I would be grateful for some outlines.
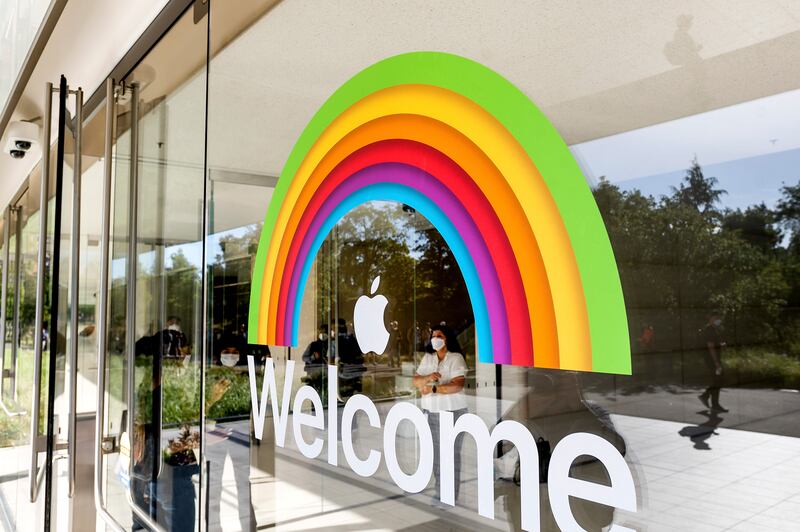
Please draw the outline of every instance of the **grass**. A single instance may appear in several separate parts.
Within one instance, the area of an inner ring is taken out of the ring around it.
[[[775,387],[800,390],[800,359],[789,355],[746,348],[735,348],[724,354],[724,363],[728,369],[737,373],[741,382],[770,383]]]

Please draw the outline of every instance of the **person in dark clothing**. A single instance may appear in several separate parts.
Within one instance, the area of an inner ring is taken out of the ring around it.
[[[266,357],[270,355],[269,347],[261,345],[248,344],[246,331],[242,325],[238,330],[231,328],[226,328],[223,332],[215,334],[213,342],[213,364],[217,366],[238,367],[248,367],[248,356],[253,356],[256,366],[262,366]]]
[[[705,361],[707,368],[708,387],[698,397],[705,406],[711,410],[718,412],[729,412],[720,403],[719,399],[723,380],[722,350],[725,345],[722,334],[723,333],[721,316],[714,314],[709,317],[709,320],[701,332],[706,351]]]
[[[166,328],[161,331],[161,348],[162,356],[166,359],[182,359],[190,354],[189,342],[186,335],[181,328],[181,320],[176,316],[170,316],[167,321]]]
[[[360,349],[354,336],[349,334],[345,320],[340,318],[338,321],[338,329],[335,358],[338,364],[339,382],[339,394],[341,399],[345,400],[353,395],[362,392],[362,376],[367,370],[364,361],[364,356]]]
[[[329,339],[327,325],[321,325],[318,330],[318,337],[308,345],[302,356],[306,375],[303,380],[309,385],[319,392],[324,401],[326,394],[323,385],[323,380],[327,362],[328,346]]]
[[[163,374],[165,367],[182,366],[190,355],[191,350],[187,337],[181,330],[179,317],[170,316],[163,329],[152,335],[141,338],[135,342],[136,367],[144,367],[145,373],[136,391],[135,408],[133,412],[133,432],[131,436],[131,460],[130,488],[134,503],[168,532],[193,532],[196,522],[196,497],[192,477],[200,472],[195,451],[199,446],[200,434],[187,423],[182,425],[175,437],[169,439],[166,449],[161,447],[162,435]],[[223,380],[213,386],[206,407],[215,403],[226,392],[230,382]],[[132,530],[147,529],[147,525],[134,514]]]

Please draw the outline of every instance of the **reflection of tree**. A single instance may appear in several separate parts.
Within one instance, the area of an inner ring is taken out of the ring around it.
[[[782,188],[783,198],[777,203],[776,210],[776,218],[785,229],[791,233],[790,248],[794,254],[800,254],[800,183],[794,186],[785,186]]]
[[[195,319],[201,311],[200,301],[202,295],[200,273],[198,267],[187,258],[182,250],[178,250],[170,255],[170,264],[164,268],[164,276],[166,281],[164,302],[165,306],[165,319],[170,316],[178,316],[182,321],[183,329],[191,342],[193,338],[199,338],[198,331],[195,331],[195,324],[200,324]]]
[[[445,321],[459,332],[469,328],[473,321],[470,302],[461,273],[450,250],[436,229],[420,214],[396,202],[370,202],[356,208],[343,217],[328,237],[317,259],[318,273],[318,295],[322,304],[320,310],[320,324],[329,320],[325,300],[330,291],[330,280],[336,278],[335,295],[338,305],[338,316],[350,322],[355,301],[359,296],[368,292],[372,281],[377,275],[381,275],[380,291],[390,299],[390,306],[387,311],[387,321],[397,321],[398,350],[408,353],[414,343],[428,340],[424,336],[427,324]]]
[[[422,237],[416,243],[415,250],[420,256],[417,271],[417,308],[420,321],[435,323],[445,321],[460,332],[472,323],[472,314],[467,291],[459,268],[451,251],[437,230],[431,228],[421,233]]]
[[[670,200],[676,201],[682,205],[695,209],[702,213],[707,215],[716,214],[715,206],[721,197],[728,192],[715,188],[719,180],[715,177],[706,177],[703,172],[696,158],[695,158],[687,172],[682,183],[677,187],[673,187],[673,194]]]
[[[368,291],[374,277],[381,275],[381,291],[395,295],[397,308],[403,308],[412,301],[413,294],[411,281],[414,275],[414,262],[410,255],[408,237],[413,228],[410,224],[409,215],[403,212],[399,204],[381,202],[372,204],[361,205],[346,215],[337,225],[334,231],[338,258],[338,275],[339,303],[347,305],[354,304],[358,296]]]
[[[793,311],[798,302],[789,300],[790,294],[797,294],[800,278],[797,274],[798,255],[781,246],[781,207],[791,204],[791,187],[784,188],[778,214],[761,204],[742,210],[721,210],[718,203],[724,191],[717,188],[717,178],[706,177],[695,159],[680,186],[674,188],[671,195],[656,199],[636,191],[623,191],[603,178],[594,192],[597,203],[604,218],[619,266],[633,336],[652,326],[656,337],[655,349],[679,349],[696,347],[698,330],[702,327],[710,312],[721,311],[725,316],[729,341],[742,344],[785,343],[790,335],[796,336],[800,321]]]
[[[259,240],[260,224],[253,224],[220,237],[218,243],[219,247],[209,271],[212,277],[210,297],[215,343],[225,334],[242,334],[246,331],[252,272],[252,266],[255,260]]]

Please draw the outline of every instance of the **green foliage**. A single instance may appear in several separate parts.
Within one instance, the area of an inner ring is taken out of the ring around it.
[[[206,393],[208,409],[207,414],[208,419],[220,419],[239,416],[249,416],[251,409],[251,402],[248,372],[217,366],[212,366],[207,369],[206,385],[208,392]],[[214,385],[221,381],[226,381],[229,385],[222,384],[226,391],[216,402],[211,403]],[[260,386],[260,382],[256,384]]]
[[[800,390],[800,359],[783,354],[766,351],[762,349],[740,349],[725,354],[725,362],[727,371],[737,373],[742,382],[762,384],[766,383],[776,387]]]
[[[461,279],[461,272],[450,249],[438,231],[419,213],[397,202],[374,201],[358,206],[341,219],[326,239],[317,258],[317,274],[318,324],[332,323],[334,314],[350,323],[356,300],[363,294],[368,294],[372,280],[381,274],[380,291],[393,302],[387,310],[386,320],[397,322],[400,352],[410,355],[414,349],[414,345],[427,340],[426,325],[445,321],[458,332],[472,330],[474,319],[465,283],[455,281]]]
[[[14,445],[22,444],[25,437],[24,419],[20,417],[8,417],[4,412],[0,411],[0,447],[6,447]]]
[[[683,182],[677,187],[673,187],[673,200],[680,204],[695,209],[699,212],[705,214],[710,214],[714,213],[714,209],[721,196],[727,193],[725,190],[715,188],[719,180],[715,177],[706,177],[703,173],[701,168],[696,158],[694,158],[691,165],[687,172]]]
[[[690,349],[697,346],[699,333],[712,313],[724,315],[727,339],[730,345],[772,345],[779,351],[797,355],[799,344],[797,306],[800,301],[800,254],[783,247],[783,229],[796,232],[800,227],[800,186],[783,188],[784,196],[774,212],[762,203],[743,210],[721,210],[717,204],[725,191],[717,188],[717,178],[705,176],[699,164],[694,160],[683,181],[671,194],[657,199],[637,191],[623,191],[603,178],[593,193],[604,218],[619,266],[633,340],[645,329],[652,328],[656,344],[641,349],[660,351]]]

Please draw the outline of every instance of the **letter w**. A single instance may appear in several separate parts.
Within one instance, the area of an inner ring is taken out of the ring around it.
[[[272,358],[265,358],[265,370],[260,401],[257,396],[257,384],[254,357],[248,356],[248,365],[252,408],[254,420],[254,430],[256,438],[260,440],[263,438],[263,433],[267,407],[268,397],[273,409],[273,420],[276,445],[284,447],[287,424],[291,390],[291,385],[293,378],[294,361],[287,361],[283,389],[282,406],[279,410],[277,406],[277,393],[274,364]]]

